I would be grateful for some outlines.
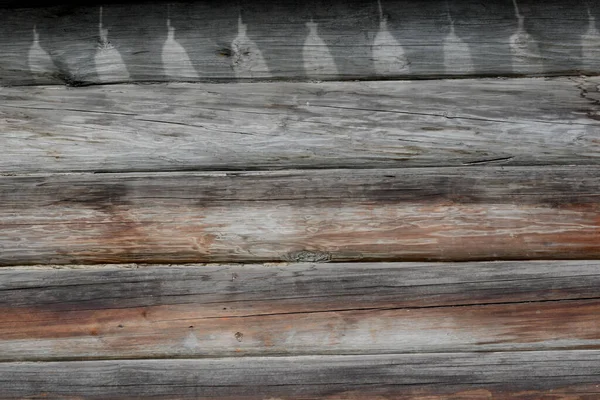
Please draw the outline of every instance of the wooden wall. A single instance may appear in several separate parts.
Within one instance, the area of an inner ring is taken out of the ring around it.
[[[6,7],[0,14],[1,83],[13,85],[32,84],[66,84],[75,86],[102,83],[185,81],[395,79],[468,76],[577,75],[581,73],[598,73],[600,5],[597,1],[533,0],[315,0],[295,1],[235,0],[179,2],[110,3],[92,2],[84,6],[52,5],[50,1],[42,1],[50,7],[29,7],[28,1],[3,0],[0,4]]]
[[[281,1],[91,2],[81,5],[1,0],[0,11],[0,399],[428,399],[600,399],[600,64],[600,3],[592,1],[480,0]]]

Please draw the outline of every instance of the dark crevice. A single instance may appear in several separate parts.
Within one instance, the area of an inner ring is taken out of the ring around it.
[[[502,165],[502,172],[509,168],[513,170],[531,171],[531,169],[543,169],[544,173],[554,170],[564,170],[575,167],[600,169],[600,163],[557,163],[551,164],[545,163],[512,163],[516,156],[506,156],[470,162],[458,162],[454,164],[439,164],[427,166],[420,165],[416,166],[370,165],[334,165],[298,166],[298,164],[285,165],[269,168],[259,166],[242,168],[238,165],[229,168],[222,165],[213,168],[207,167],[180,167],[156,169],[144,168],[81,170],[60,171],[46,170],[38,172],[0,172],[0,178],[4,177],[12,179],[22,177],[56,177],[74,175],[84,176],[89,175],[119,175],[124,177],[128,174],[171,174],[182,173],[215,174],[222,173],[229,177],[247,174],[271,173],[275,175],[283,173],[300,174],[307,172],[331,172],[342,171],[346,172],[358,170],[373,171],[380,170],[382,177],[396,177],[390,174],[396,172],[420,170],[426,171],[439,170],[443,169],[462,171],[490,163],[489,168],[501,168],[491,162],[496,161],[504,161],[511,162],[510,165]]]
[[[198,360],[225,361],[235,362],[241,359],[250,360],[254,359],[259,360],[269,359],[274,361],[278,359],[293,359],[299,362],[317,357],[325,357],[334,359],[353,358],[375,358],[388,359],[395,356],[418,356],[422,355],[426,357],[445,356],[455,355],[459,358],[464,355],[505,354],[531,354],[541,353],[545,354],[584,353],[591,353],[596,355],[600,361],[600,349],[547,348],[545,349],[509,349],[505,350],[499,349],[474,350],[466,351],[428,351],[400,352],[395,351],[375,353],[351,352],[341,354],[317,352],[297,354],[281,353],[272,353],[268,355],[252,354],[246,354],[222,356],[214,355],[196,356],[173,354],[155,354],[146,356],[126,357],[112,356],[92,357],[32,357],[17,359],[0,359],[0,364],[24,363],[28,362],[35,363],[50,363],[54,362],[69,363],[75,363],[91,361],[105,362],[109,363],[113,361],[128,362],[159,360],[165,361],[174,360],[187,360],[191,361]],[[402,359],[398,361],[406,366],[410,365],[423,366],[422,361],[411,362],[407,359]],[[561,360],[526,360],[527,363],[535,364],[552,363]],[[511,363],[503,361],[502,366],[522,366],[524,362],[518,361]],[[597,377],[597,374],[569,374],[565,376],[588,376]],[[590,359],[581,360],[569,358],[569,362],[583,361],[588,363]],[[235,366],[229,365],[221,368],[228,371]],[[210,369],[221,369],[212,364]],[[499,364],[488,364],[493,367]],[[484,364],[476,364],[480,366]]]
[[[190,318],[194,320],[221,319],[224,318],[233,319],[242,318],[265,317],[288,315],[319,314],[341,312],[350,312],[354,311],[358,312],[367,311],[387,311],[408,310],[437,309],[467,307],[481,307],[503,305],[536,304],[546,303],[569,302],[576,302],[600,300],[600,297],[583,297],[576,299],[553,299],[543,300],[521,301],[487,302],[473,304],[463,303],[444,305],[418,306],[404,307],[373,307],[338,309],[319,311],[302,311],[260,314],[238,315],[229,315],[225,317],[220,317]],[[157,320],[152,322],[178,321],[181,320],[190,320],[190,319],[170,319],[168,320]]]
[[[582,74],[582,71],[562,71],[554,73],[548,72],[536,74],[501,74],[443,75],[386,76],[359,76],[337,77],[331,80],[325,79],[314,80],[308,79],[300,79],[291,77],[272,77],[260,79],[256,78],[238,78],[234,79],[230,78],[220,79],[216,78],[197,80],[148,80],[126,81],[103,82],[102,83],[81,81],[68,79],[62,79],[63,83],[26,84],[0,85],[0,87],[35,87],[62,86],[72,88],[78,88],[100,86],[131,85],[163,85],[172,83],[195,84],[201,85],[222,84],[257,83],[305,83],[310,84],[343,82],[412,81],[460,80],[479,79],[516,79],[539,78],[570,78],[583,76],[592,78],[600,76],[600,73],[588,73]]]
[[[461,308],[470,307],[480,307],[506,305],[536,304],[549,303],[574,303],[600,300],[600,297],[583,297],[571,299],[553,299],[522,301],[506,301],[492,302],[470,303],[463,303],[436,305],[416,306],[386,307],[356,307],[333,309],[286,312],[256,314],[240,315],[230,315],[189,318],[163,319],[149,321],[153,323],[181,321],[195,321],[217,319],[238,319],[264,317],[272,317],[290,315],[299,315],[322,314],[347,312],[384,311],[414,310],[431,309]],[[140,306],[93,308],[68,310],[63,312],[79,312],[109,310],[115,310],[138,309],[148,307],[148,305],[140,305]],[[67,319],[62,317],[61,321],[78,320],[78,318]],[[3,323],[18,322],[16,321],[4,320]],[[49,320],[31,320],[28,322],[45,321]]]

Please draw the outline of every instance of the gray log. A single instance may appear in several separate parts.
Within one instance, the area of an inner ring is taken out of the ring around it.
[[[268,357],[190,360],[139,360],[33,363],[0,363],[0,396],[5,399],[26,398],[142,399],[304,399],[412,399],[420,397],[436,400],[475,398],[509,399],[514,398],[595,399],[600,395],[600,351],[582,351],[521,352],[509,353],[463,353],[363,356],[316,356],[272,358]]]
[[[560,79],[463,80],[404,82],[290,83],[218,85],[178,84],[145,86],[123,85],[70,89],[58,87],[0,88],[0,172],[9,173],[60,171],[143,171],[243,169],[404,167],[484,164],[531,165],[600,163],[600,111],[597,79]]]
[[[176,81],[213,81],[290,79],[302,80],[378,79],[453,76],[479,76],[599,73],[600,69],[600,5],[595,1],[568,2],[564,0],[539,1],[423,0],[386,0],[365,2],[361,0],[257,1],[239,3],[233,0],[224,0],[217,3],[196,1],[169,4],[164,2],[95,5],[0,9],[0,85],[45,84],[83,85],[96,83]],[[27,2],[3,1],[0,5],[25,7]]]

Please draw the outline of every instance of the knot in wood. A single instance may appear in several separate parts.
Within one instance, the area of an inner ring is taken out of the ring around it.
[[[331,254],[327,252],[302,250],[287,254],[282,258],[286,261],[293,262],[327,262],[331,260]]]

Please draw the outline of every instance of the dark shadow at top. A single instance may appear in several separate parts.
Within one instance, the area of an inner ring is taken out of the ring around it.
[[[62,7],[66,6],[73,7],[96,7],[109,5],[126,4],[135,4],[139,5],[155,3],[157,1],[147,0],[89,0],[78,4],[75,2],[71,2],[64,0],[60,1],[54,0],[0,0],[0,9],[15,9],[32,8],[55,7]]]

